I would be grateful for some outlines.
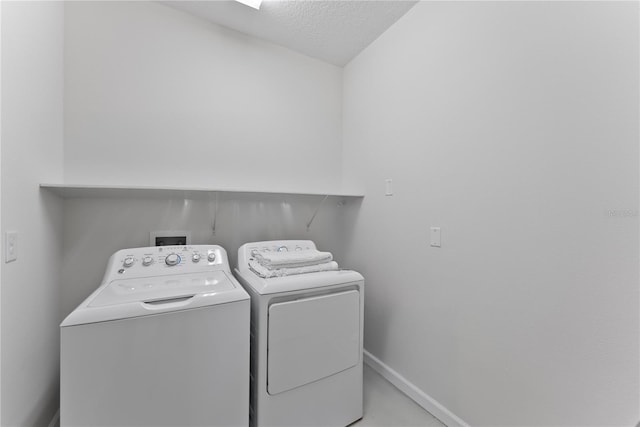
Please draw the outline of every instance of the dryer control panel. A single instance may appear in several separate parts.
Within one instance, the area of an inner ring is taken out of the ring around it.
[[[267,241],[247,243],[239,249],[238,262],[238,266],[244,266],[248,264],[249,259],[253,257],[257,251],[266,251],[283,252],[288,251],[288,252],[304,250],[314,250],[317,248],[312,240],[281,240],[279,241]]]
[[[215,270],[230,271],[226,251],[218,245],[187,245],[183,246],[160,246],[124,249],[113,254],[109,261],[103,282],[116,279],[193,273]]]

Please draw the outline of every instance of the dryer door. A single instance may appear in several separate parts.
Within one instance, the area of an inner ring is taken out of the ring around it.
[[[274,395],[321,379],[349,368],[357,364],[360,358],[360,300],[358,291],[352,290],[327,295],[273,304],[269,308],[268,355],[267,389],[269,394]]]

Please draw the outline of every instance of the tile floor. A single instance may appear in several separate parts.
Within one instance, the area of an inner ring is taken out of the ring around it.
[[[437,427],[444,427],[445,425],[401,392],[367,365],[364,365],[364,415],[362,419],[354,423],[349,427],[416,427],[420,426]]]

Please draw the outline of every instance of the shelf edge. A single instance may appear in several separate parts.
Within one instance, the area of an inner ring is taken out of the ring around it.
[[[136,193],[143,195],[147,193],[148,196],[166,196],[193,195],[211,193],[231,193],[273,195],[316,196],[329,196],[349,198],[363,198],[365,194],[351,193],[347,193],[332,191],[326,192],[314,191],[310,192],[300,191],[259,190],[251,189],[215,188],[179,187],[139,186],[109,185],[72,184],[50,183],[40,183],[40,188],[48,190],[64,198],[110,197],[122,197],[134,195]]]

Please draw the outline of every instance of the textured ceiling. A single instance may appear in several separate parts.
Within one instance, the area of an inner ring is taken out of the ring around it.
[[[163,1],[162,3],[200,17],[212,22],[280,45],[339,66],[346,64],[409,10],[418,1],[392,0],[295,0],[264,0],[259,11],[231,0],[210,0],[208,1]]]

